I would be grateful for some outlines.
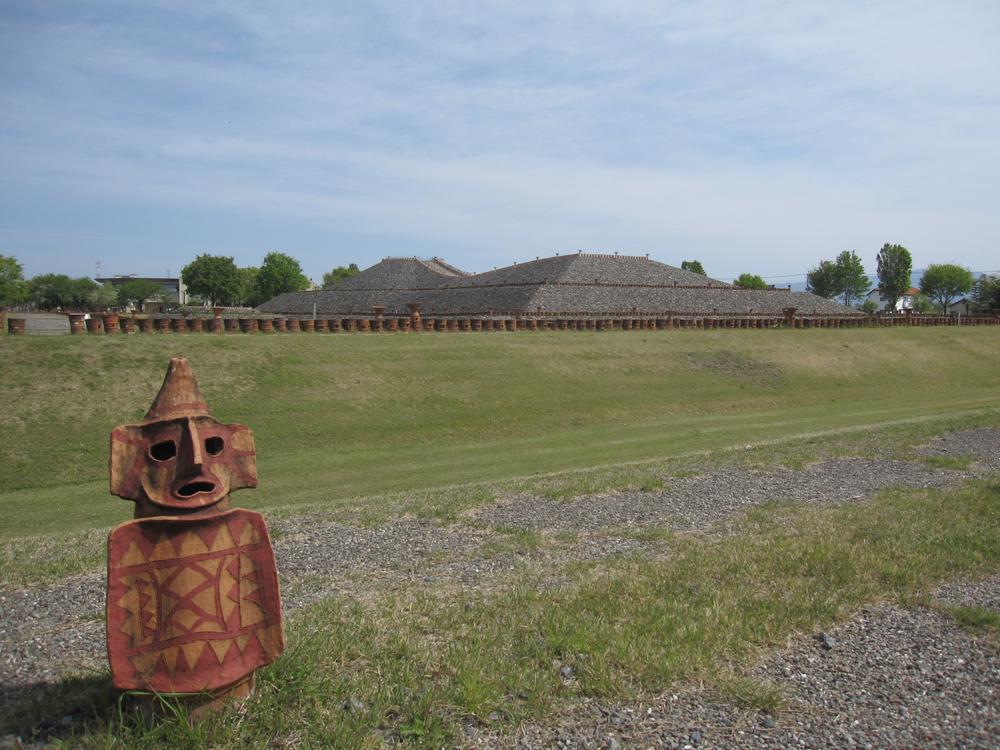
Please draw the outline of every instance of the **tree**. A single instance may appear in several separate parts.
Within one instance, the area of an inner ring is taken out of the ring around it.
[[[839,294],[843,295],[845,305],[850,306],[854,301],[859,300],[866,295],[871,286],[862,262],[858,255],[853,251],[844,250],[837,257],[835,263],[837,269]]]
[[[23,268],[15,257],[0,255],[0,309],[27,299],[28,289],[23,277]]]
[[[255,307],[263,301],[257,287],[257,280],[259,273],[259,268],[255,267],[239,268],[241,283],[241,292],[239,301],[243,305],[251,307]]]
[[[871,314],[877,311],[878,307],[877,303],[871,299],[867,299],[861,304],[860,309],[861,311],[867,314]]]
[[[77,310],[81,310],[89,306],[92,302],[94,294],[99,287],[97,283],[91,279],[86,277],[81,277],[72,280],[72,284],[69,303],[70,307]]]
[[[768,289],[770,287],[761,276],[755,274],[743,273],[733,281],[734,285],[747,289]]]
[[[748,273],[742,273],[738,278],[734,280],[734,284],[743,288],[750,289],[768,289],[769,285],[764,280],[761,276]]]
[[[71,304],[74,288],[73,281],[69,276],[61,274],[44,274],[33,277],[28,283],[30,297],[40,309],[50,310],[65,307]]]
[[[895,311],[898,300],[909,290],[912,270],[912,258],[910,253],[904,246],[885,243],[877,255],[877,272],[880,295],[886,303],[886,310]]]
[[[911,303],[911,308],[913,312],[922,313],[930,312],[933,308],[933,302],[925,295],[921,293],[913,296]]]
[[[181,278],[190,293],[202,297],[213,306],[219,303],[228,304],[238,299],[242,291],[242,281],[240,273],[232,257],[202,254],[182,269]]]
[[[141,310],[145,301],[161,296],[164,290],[161,285],[148,279],[131,279],[118,286],[117,291],[119,304],[124,307],[131,303],[135,303]]]
[[[115,304],[118,299],[118,293],[114,286],[109,282],[105,282],[104,284],[97,287],[91,294],[91,303],[94,308],[101,310],[106,310]]]
[[[704,276],[708,276],[707,275],[701,263],[697,260],[688,261],[682,261],[681,268]]]
[[[973,296],[976,303],[977,310],[983,312],[987,312],[1000,310],[1000,277],[983,274],[976,283]]]
[[[341,266],[336,267],[323,275],[323,288],[328,289],[351,277],[358,275],[360,271],[356,263],[350,263],[347,267]]]
[[[946,313],[951,302],[972,290],[975,280],[970,270],[954,264],[931,264],[925,269],[921,282],[921,292],[937,304],[942,313]]]
[[[262,300],[269,300],[283,293],[303,290],[309,285],[308,279],[303,275],[299,262],[290,256],[279,252],[270,252],[265,257],[257,277],[257,288]]]
[[[822,260],[817,267],[807,272],[807,291],[830,300],[843,292],[840,286],[840,275],[834,262],[827,260]]]

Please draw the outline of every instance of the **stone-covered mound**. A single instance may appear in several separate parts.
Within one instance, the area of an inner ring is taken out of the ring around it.
[[[415,258],[386,258],[379,263],[342,282],[335,288],[339,291],[350,290],[423,289],[436,287],[456,278],[470,277],[468,273],[460,270],[438,258],[423,260]]]
[[[785,307],[794,307],[800,315],[849,315],[857,311],[812,294],[792,292],[784,289],[748,290],[640,256],[627,256],[582,253],[538,259],[471,276],[439,260],[387,259],[331,289],[281,295],[261,305],[260,311],[281,314],[316,314],[369,315],[375,305],[384,305],[388,314],[408,314],[407,303],[420,303],[424,315],[508,315],[516,313],[593,315],[600,314],[665,313],[705,315],[780,315]]]

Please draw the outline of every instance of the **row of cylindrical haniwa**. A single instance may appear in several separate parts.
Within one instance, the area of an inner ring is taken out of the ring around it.
[[[168,333],[372,332],[446,331],[451,332],[570,330],[582,331],[633,330],[805,328],[840,328],[902,326],[982,325],[1000,324],[1000,316],[881,315],[827,316],[800,316],[787,310],[784,316],[704,316],[669,314],[655,317],[575,318],[553,317],[495,317],[489,318],[457,317],[435,318],[418,316],[400,317],[383,316],[340,318],[250,317],[134,317],[112,313],[95,315],[69,314],[71,334]],[[25,332],[25,319],[8,318],[8,332],[16,336]]]

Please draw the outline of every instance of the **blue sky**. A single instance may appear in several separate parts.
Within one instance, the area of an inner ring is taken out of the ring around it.
[[[954,261],[980,271],[1000,270],[1000,3],[986,2],[488,2],[72,2],[0,3],[0,253],[19,257],[27,273],[103,274],[173,275],[200,252],[234,256],[239,265],[256,265],[270,249],[288,252],[317,280],[331,267],[353,261],[364,267],[388,255],[438,255],[471,272],[576,249],[644,254],[671,264],[698,257],[711,275],[727,280],[746,270],[779,281],[847,248],[859,252],[870,272],[883,241],[909,246],[916,266]]]

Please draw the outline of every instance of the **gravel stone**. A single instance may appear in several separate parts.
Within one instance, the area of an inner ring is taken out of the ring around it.
[[[978,581],[959,581],[946,583],[938,587],[933,594],[935,599],[943,604],[961,606],[979,606],[1000,613],[1000,576],[994,576]]]
[[[969,477],[968,473],[934,469],[910,462],[853,458],[822,461],[799,471],[784,469],[769,471],[733,469],[715,470],[693,477],[671,481],[665,489],[651,492],[639,491],[612,492],[579,497],[564,501],[548,500],[527,494],[513,496],[474,514],[477,520],[491,525],[555,531],[592,531],[617,527],[659,525],[666,522],[682,531],[704,530],[719,521],[747,511],[752,507],[773,501],[794,501],[820,504],[862,500],[889,486],[928,487],[950,485]]]
[[[0,591],[0,685],[5,689],[37,682],[53,681],[67,672],[79,674],[105,671],[107,667],[104,631],[105,583],[104,575],[92,574],[71,579],[52,586],[11,591]]]
[[[827,651],[833,650],[838,644],[836,639],[824,632],[820,634],[818,639],[822,648]]]
[[[981,469],[990,472],[1000,471],[1000,429],[992,428],[976,428],[947,434],[935,439],[918,450],[920,454],[930,456],[973,456]]]

